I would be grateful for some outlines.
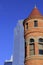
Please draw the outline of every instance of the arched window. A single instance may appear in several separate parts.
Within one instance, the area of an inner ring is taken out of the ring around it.
[[[38,43],[39,49],[39,54],[43,55],[43,38],[39,38],[39,45]]]
[[[30,55],[34,55],[35,53],[34,41],[34,38],[33,40],[31,37],[29,46],[30,50]]]
[[[43,43],[43,38],[39,38],[39,43]]]
[[[30,41],[30,43],[34,43],[34,39],[31,38]]]

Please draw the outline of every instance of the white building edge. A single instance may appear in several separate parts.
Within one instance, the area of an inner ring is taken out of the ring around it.
[[[10,60],[5,60],[5,62],[13,62],[13,55],[12,55]]]

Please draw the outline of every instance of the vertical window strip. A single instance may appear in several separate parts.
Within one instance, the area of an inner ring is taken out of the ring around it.
[[[36,19],[34,22],[34,27],[37,27],[38,25],[38,21]]]

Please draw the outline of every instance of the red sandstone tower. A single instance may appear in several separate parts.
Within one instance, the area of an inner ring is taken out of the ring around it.
[[[35,7],[32,11],[29,17],[24,20],[23,24],[24,28],[24,32],[25,44],[25,65],[43,65],[43,17],[37,8]]]

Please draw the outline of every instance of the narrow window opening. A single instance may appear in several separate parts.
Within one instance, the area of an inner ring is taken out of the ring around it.
[[[30,44],[29,45],[30,51],[30,55],[35,55],[35,48],[34,43],[34,39],[30,39]]]
[[[26,29],[28,29],[28,23],[26,23]]]
[[[39,54],[43,55],[43,39],[41,38],[39,38],[39,45],[38,43],[39,47]]]
[[[30,44],[30,55],[34,55],[35,53],[34,43],[32,44]]]
[[[39,54],[43,55],[43,44],[39,43]]]
[[[34,27],[37,27],[38,25],[38,21],[36,19],[34,22]]]
[[[25,41],[25,59],[27,55],[27,50],[26,43]]]

